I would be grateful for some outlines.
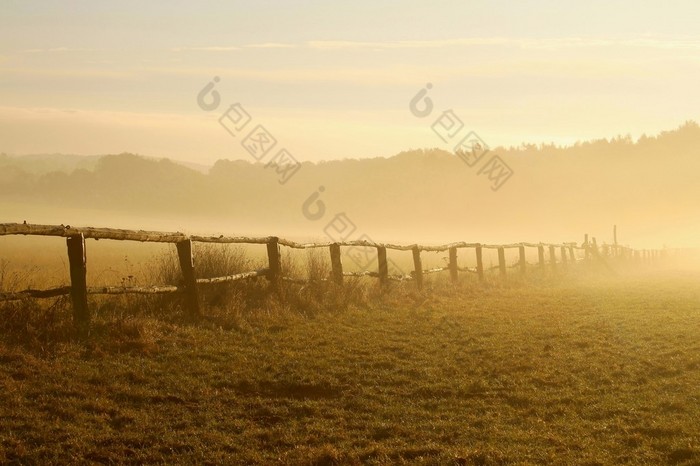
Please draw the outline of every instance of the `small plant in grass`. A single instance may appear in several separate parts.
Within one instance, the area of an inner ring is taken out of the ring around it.
[[[0,292],[14,292],[33,287],[34,286],[33,282],[40,270],[38,266],[33,266],[18,270],[13,270],[10,265],[9,261],[5,259],[0,259]]]
[[[70,341],[73,334],[73,329],[68,297],[62,297],[44,301],[29,299],[0,303],[0,313],[2,317],[0,321],[0,333],[2,341],[22,346],[30,350],[43,353],[51,350],[58,344]]]
[[[72,330],[67,297],[61,297],[45,301],[28,299],[0,302],[0,330],[1,340],[9,343],[18,344],[30,349],[42,352],[49,350],[57,343],[68,341],[71,337]],[[31,283],[30,279],[34,269],[23,271],[10,271],[9,262],[3,259],[0,263],[0,292],[17,291],[26,287]]]
[[[311,281],[321,281],[329,278],[331,269],[330,266],[330,260],[327,254],[323,254],[324,250],[315,248],[307,250],[307,263],[308,279]]]

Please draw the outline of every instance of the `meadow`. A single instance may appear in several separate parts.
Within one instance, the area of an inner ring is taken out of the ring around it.
[[[10,464],[442,464],[471,465],[540,464],[700,464],[700,276],[687,271],[622,270],[617,274],[584,265],[565,275],[480,283],[466,279],[456,288],[443,276],[431,276],[420,293],[411,283],[397,283],[381,290],[371,278],[348,280],[342,290],[331,283],[285,286],[274,294],[263,279],[205,292],[205,319],[188,323],[173,297],[92,297],[93,329],[88,342],[76,342],[71,333],[69,301],[65,299],[3,303],[0,340],[0,462]],[[305,267],[326,274],[323,262],[310,257]],[[231,267],[242,267],[243,255],[227,254]],[[168,262],[158,262],[157,273],[167,274]]]

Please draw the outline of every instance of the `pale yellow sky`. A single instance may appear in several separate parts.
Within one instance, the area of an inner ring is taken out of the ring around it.
[[[217,123],[230,104],[240,103],[256,124],[261,124],[299,160],[384,156],[417,147],[448,147],[429,128],[440,112],[449,109],[493,147],[528,142],[572,143],[583,139],[658,132],[699,117],[700,35],[694,22],[700,12],[697,2],[550,2],[435,2],[361,1],[348,5],[318,1],[288,2],[122,2],[118,5],[84,1],[64,2],[3,2],[0,6],[0,152],[96,154],[130,152],[209,164],[220,158],[250,159],[239,143]],[[433,86],[428,95],[436,108],[428,118],[416,118],[408,109],[410,99],[429,82]],[[221,103],[215,110],[204,111],[197,104],[197,93],[216,76]]]

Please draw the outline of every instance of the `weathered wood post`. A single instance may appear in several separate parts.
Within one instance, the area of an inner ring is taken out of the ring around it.
[[[183,287],[186,310],[189,316],[195,318],[199,316],[200,312],[198,296],[196,284],[196,279],[194,267],[194,260],[192,250],[192,241],[189,239],[176,243],[179,262],[183,279]]]
[[[584,245],[584,259],[587,260],[590,258],[590,252],[589,247],[590,249],[589,240],[589,235],[587,234],[585,234],[584,242],[583,247]]]
[[[476,260],[476,267],[477,271],[478,279],[483,282],[484,280],[483,256],[482,253],[482,244],[477,244],[475,248]]]
[[[414,265],[414,279],[419,290],[423,288],[423,271],[421,257],[420,253],[420,249],[418,246],[414,246],[412,250],[413,259]]]
[[[561,260],[562,268],[566,269],[568,265],[567,256],[567,251],[565,246],[561,246],[560,249]]]
[[[576,261],[575,255],[574,253],[574,249],[572,245],[569,245],[568,249],[569,251],[569,256],[570,260],[572,263],[573,265]]]
[[[341,251],[339,243],[334,243],[330,245],[330,253],[332,273],[332,277],[334,282],[339,285],[343,285],[343,271],[341,257]]]
[[[457,252],[457,248],[453,247],[449,249],[449,264],[448,266],[450,273],[451,280],[453,284],[458,284],[458,275]]]
[[[67,238],[67,246],[69,262],[71,285],[71,295],[73,306],[73,324],[80,338],[88,337],[90,324],[90,315],[87,300],[86,267],[86,255],[84,235],[81,233]]]
[[[388,269],[387,254],[386,247],[382,246],[377,246],[378,260],[378,273],[380,285],[384,286],[388,284]]]
[[[539,243],[538,248],[538,258],[539,266],[542,272],[544,273],[545,269],[545,260],[544,245]]]
[[[593,255],[596,256],[598,256],[599,252],[598,250],[597,241],[595,237],[593,237],[592,240],[591,250]]]
[[[525,275],[527,266],[525,251],[525,246],[520,244],[519,249],[519,267],[521,275]]]
[[[277,287],[281,279],[281,256],[279,242],[279,237],[269,237],[266,244],[268,257],[268,269],[267,278],[273,287]]]
[[[501,278],[505,278],[507,274],[506,264],[505,257],[505,251],[504,247],[499,247],[498,250],[499,270]]]
[[[549,249],[550,263],[552,271],[556,273],[557,269],[556,257],[556,253],[555,246],[551,245],[549,245]]]

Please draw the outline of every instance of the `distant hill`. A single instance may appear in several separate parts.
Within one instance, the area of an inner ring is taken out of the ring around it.
[[[49,154],[8,155],[4,153],[0,155],[0,170],[9,169],[20,170],[29,174],[36,175],[43,175],[52,172],[60,172],[69,173],[75,170],[80,169],[92,170],[96,167],[97,163],[104,155],[95,155]],[[183,162],[177,161],[176,164],[188,167],[200,172],[205,173],[211,168],[206,165],[190,162]],[[154,160],[159,160],[155,158],[144,157],[144,158]]]
[[[96,212],[102,213],[101,223],[109,223],[110,213],[166,220],[177,229],[248,233],[262,231],[273,234],[324,238],[324,228],[340,213],[355,226],[351,239],[367,234],[370,238],[439,241],[458,239],[482,241],[502,241],[579,239],[584,232],[606,236],[613,223],[620,226],[622,240],[657,241],[664,239],[700,237],[700,209],[696,206],[700,191],[696,178],[700,170],[700,127],[692,121],[675,130],[634,141],[625,137],[587,142],[564,148],[548,145],[493,149],[485,157],[497,154],[513,169],[514,175],[495,193],[488,178],[479,172],[481,163],[472,168],[455,155],[438,149],[411,150],[386,158],[307,163],[285,184],[280,184],[278,174],[258,162],[219,160],[206,174],[168,160],[157,160],[129,154],[88,157],[66,156],[0,157],[0,196],[6,206],[21,202],[32,222],[42,222],[31,215],[33,206],[52,209],[75,208],[88,209],[92,214],[71,220],[76,224],[92,224]],[[318,219],[302,212],[303,203],[321,187],[325,213]],[[2,217],[0,221],[17,221]]]
[[[10,168],[22,171],[32,175],[41,175],[55,171],[66,172],[71,172],[77,169],[93,169],[101,156],[95,155],[87,156],[64,154],[38,154],[15,156],[11,156],[4,154],[0,154],[0,170],[4,170]]]

